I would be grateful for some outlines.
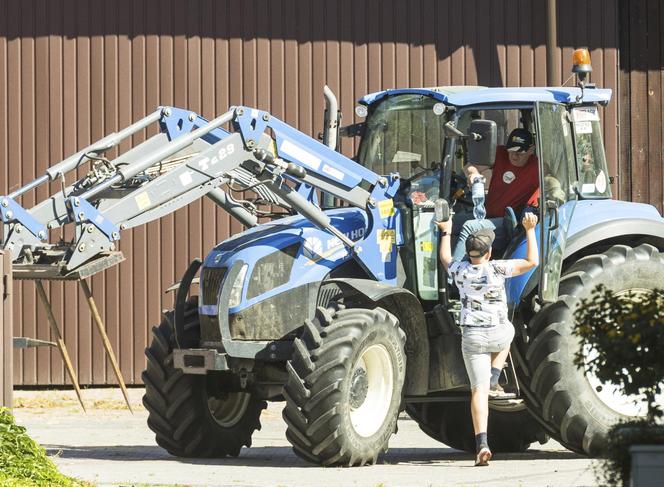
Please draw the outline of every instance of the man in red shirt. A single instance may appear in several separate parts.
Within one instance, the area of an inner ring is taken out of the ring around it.
[[[495,232],[494,248],[503,248],[507,243],[507,233],[503,225],[503,219],[506,208],[510,207],[518,214],[527,206],[536,204],[539,196],[539,172],[533,137],[529,131],[523,128],[517,128],[510,133],[506,145],[497,147],[495,163],[493,168],[485,168],[468,165],[463,168],[470,186],[476,177],[481,176],[485,177],[488,190],[486,201],[487,219],[475,220],[472,212],[458,213],[453,220],[452,236],[458,236],[452,260],[461,261],[465,254],[465,242],[468,236],[481,229],[488,228]]]

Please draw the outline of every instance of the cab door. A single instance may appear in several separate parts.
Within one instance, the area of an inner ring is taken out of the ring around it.
[[[576,174],[572,130],[567,108],[561,104],[542,102],[536,102],[535,113],[536,140],[540,174],[540,222],[539,229],[540,251],[540,275],[539,298],[545,302],[554,301],[557,297],[562,263],[568,230],[577,200],[575,188]]]

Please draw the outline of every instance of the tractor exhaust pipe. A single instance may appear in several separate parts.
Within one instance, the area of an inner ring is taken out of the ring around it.
[[[338,140],[338,125],[339,117],[338,102],[335,95],[328,85],[325,85],[323,90],[324,94],[326,108],[324,114],[323,143],[331,149],[336,151]]]

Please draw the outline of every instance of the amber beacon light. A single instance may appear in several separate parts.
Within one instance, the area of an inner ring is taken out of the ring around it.
[[[592,72],[592,68],[591,64],[589,51],[586,49],[578,49],[573,52],[573,67],[572,72],[578,75],[580,81],[583,82],[587,74],[588,73]]]

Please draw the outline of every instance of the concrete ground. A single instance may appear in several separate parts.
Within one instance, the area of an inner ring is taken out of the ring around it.
[[[171,456],[155,444],[154,435],[146,426],[147,411],[140,405],[143,389],[129,389],[134,415],[124,409],[120,391],[116,389],[89,389],[82,392],[88,411],[85,415],[77,405],[73,391],[16,391],[14,412],[17,422],[26,427],[30,435],[44,446],[62,472],[101,485],[143,486],[148,485],[213,486],[356,486],[360,487],[425,486],[566,486],[596,486],[592,461],[568,451],[553,441],[543,445],[535,445],[525,453],[496,456],[488,468],[475,468],[471,455],[448,448],[425,435],[406,415],[400,421],[399,433],[390,441],[390,449],[379,465],[360,468],[321,468],[300,460],[292,451],[285,437],[285,425],[281,418],[281,404],[271,404],[261,417],[263,428],[254,435],[252,448],[244,450],[238,458],[212,460],[180,459]]]

